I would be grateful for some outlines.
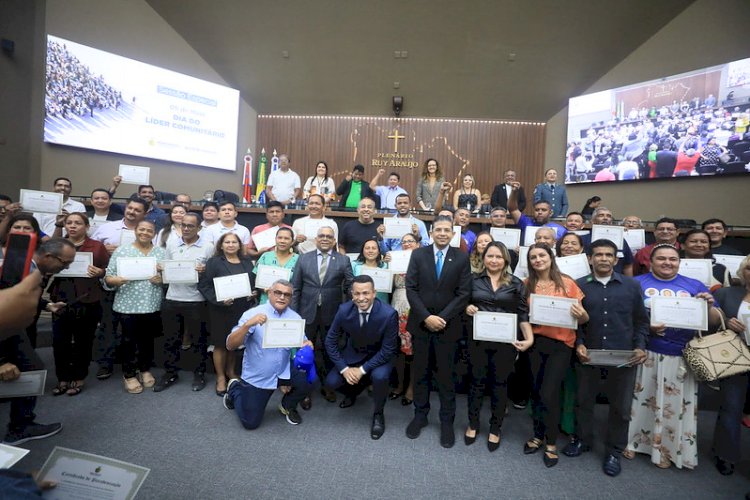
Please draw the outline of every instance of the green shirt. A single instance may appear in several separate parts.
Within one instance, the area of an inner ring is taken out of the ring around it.
[[[356,209],[362,197],[362,181],[352,181],[350,191],[345,206],[347,208],[352,208]]]
[[[298,254],[294,253],[284,266],[279,265],[275,251],[267,251],[260,256],[256,263],[256,265],[253,269],[253,274],[257,274],[258,265],[266,265],[275,267],[279,267],[292,270],[289,280],[291,281],[293,274],[293,270],[297,261],[300,258]],[[268,300],[267,292],[264,289],[259,299],[259,304],[265,304]]]

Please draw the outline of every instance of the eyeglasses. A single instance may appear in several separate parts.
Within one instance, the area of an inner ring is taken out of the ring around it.
[[[180,226],[184,229],[193,229],[197,227],[197,225],[191,224],[184,224],[184,223]]]
[[[273,290],[271,293],[275,296],[279,298],[289,299],[292,297],[292,293],[279,291],[280,290]]]
[[[53,254],[48,254],[52,257],[56,259],[63,265],[66,267],[70,266],[74,261],[75,260],[67,261],[64,260],[58,256]]]
[[[410,243],[411,244],[415,244],[417,243],[416,240],[410,239],[405,239],[407,240],[402,240],[402,244]]]
[[[318,237],[316,238],[323,239],[334,239],[334,235],[324,234],[320,234],[316,236]]]

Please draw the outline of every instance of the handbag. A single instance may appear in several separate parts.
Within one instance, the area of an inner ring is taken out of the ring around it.
[[[750,350],[742,338],[733,331],[726,328],[722,314],[721,323],[721,330],[713,334],[704,336],[699,332],[697,337],[689,341],[683,350],[683,356],[686,363],[690,368],[698,380],[708,382],[715,381],[735,375],[750,372]]]

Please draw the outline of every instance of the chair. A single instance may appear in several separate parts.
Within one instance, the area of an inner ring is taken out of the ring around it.
[[[717,174],[729,174],[746,173],[745,163],[741,161],[734,161],[724,165],[717,172]]]
[[[156,202],[160,204],[168,204],[172,202],[176,199],[176,194],[167,192],[159,191],[154,192]]]
[[[240,198],[238,194],[231,192],[218,189],[217,188],[214,192],[214,202],[221,203],[226,201],[231,202],[236,204],[240,202]]]

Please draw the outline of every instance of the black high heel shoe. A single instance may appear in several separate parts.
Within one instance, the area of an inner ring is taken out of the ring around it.
[[[496,425],[491,425],[490,431],[488,436],[487,447],[490,452],[494,452],[499,448],[501,440],[501,434],[500,427]],[[498,441],[494,442],[489,440],[493,435],[498,437]]]
[[[390,392],[388,398],[390,400],[395,400],[403,396],[403,393],[402,392],[392,391],[394,392]]]
[[[464,441],[465,445],[469,446],[475,442],[479,433],[479,428],[478,426],[475,428],[470,425],[469,425],[466,430],[464,436]],[[472,429],[475,433],[473,437],[468,436],[467,433]]]
[[[413,402],[413,400],[408,398],[404,396],[401,400],[401,405],[404,406],[408,406],[412,404]]]

